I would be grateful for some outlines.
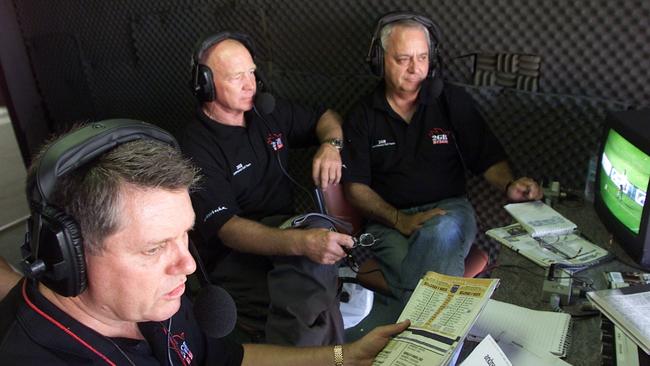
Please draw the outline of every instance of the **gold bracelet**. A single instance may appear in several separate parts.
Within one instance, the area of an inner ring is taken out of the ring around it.
[[[343,358],[343,349],[342,345],[335,345],[333,350],[334,352],[334,365],[337,366],[342,366],[344,365]]]

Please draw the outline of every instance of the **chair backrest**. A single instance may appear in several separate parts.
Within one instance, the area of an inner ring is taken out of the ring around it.
[[[329,215],[348,222],[353,225],[353,234],[359,234],[363,228],[363,220],[362,216],[346,199],[343,192],[342,183],[328,186],[327,190],[322,192],[323,198],[325,205],[326,213]]]

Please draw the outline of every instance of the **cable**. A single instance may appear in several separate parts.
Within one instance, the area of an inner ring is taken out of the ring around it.
[[[171,344],[170,332],[171,334],[172,317],[170,317],[169,320],[167,330],[168,328],[167,335],[167,353],[168,361],[170,366],[174,366],[173,365],[171,357],[170,342]]]
[[[314,207],[319,207],[311,192],[294,179],[285,169],[281,161],[279,150],[271,146],[274,152],[279,166],[282,172],[294,185],[298,187],[305,192],[311,200]],[[273,135],[274,133],[270,127],[268,122],[259,111],[257,106],[253,105],[253,110],[257,116],[261,119],[270,135]]]
[[[310,198],[314,207],[318,207],[318,205],[312,194],[312,193],[299,183],[292,177],[290,175],[285,169],[282,164],[280,157],[279,151],[275,151],[277,160],[281,170],[286,177],[295,185],[304,191]]]
[[[611,250],[609,251],[614,255],[615,259],[622,263],[623,264],[643,272],[647,272],[649,270],[646,268],[644,268],[640,266],[635,263],[630,263],[629,261],[625,260],[621,257],[615,253]]]
[[[85,341],[70,330],[70,327],[65,326],[49,315],[40,309],[28,298],[26,289],[27,283],[27,279],[24,279],[22,286],[22,295],[24,299],[26,304],[33,310],[51,323],[95,354],[109,365],[115,366],[116,364],[110,360],[107,356],[97,350]],[[133,363],[122,351],[118,346],[105,336],[106,340],[107,339],[116,346],[118,350],[124,355],[131,364]]]

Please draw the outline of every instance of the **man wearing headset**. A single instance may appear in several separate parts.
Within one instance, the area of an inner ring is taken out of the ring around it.
[[[195,222],[189,192],[197,180],[196,169],[173,147],[166,143],[148,138],[139,138],[97,152],[98,156],[79,165],[68,155],[62,155],[55,167],[72,163],[72,171],[51,175],[56,182],[43,204],[31,201],[32,216],[28,243],[30,254],[25,262],[32,276],[41,269],[47,274],[20,281],[0,304],[0,357],[3,365],[82,365],[93,364],[126,365],[321,365],[344,364],[369,364],[394,333],[404,330],[409,322],[382,327],[360,341],[344,346],[301,348],[261,345],[241,345],[207,336],[198,328],[189,300],[184,296],[186,279],[197,267],[188,249],[188,232]],[[38,174],[49,159],[37,157],[28,173],[28,192],[44,191],[41,178],[51,176]],[[60,262],[56,250],[72,247],[80,252],[66,259],[74,263]],[[73,145],[79,141],[76,135],[54,149],[45,148],[43,154]],[[7,266],[0,277],[11,282],[15,276]],[[41,224],[53,235],[42,236]],[[101,128],[94,124],[78,131]]]
[[[337,295],[337,262],[345,256],[344,247],[351,247],[353,242],[350,236],[323,229],[278,229],[279,225],[292,214],[292,179],[288,174],[288,148],[320,145],[313,158],[312,171],[314,183],[324,189],[339,182],[341,171],[340,147],[342,136],[340,116],[331,110],[311,110],[280,99],[272,107],[256,105],[255,99],[265,97],[258,88],[258,72],[251,39],[242,33],[223,32],[202,41],[194,55],[194,90],[201,103],[195,120],[186,127],[183,149],[200,168],[204,178],[204,188],[191,195],[197,216],[196,229],[200,237],[199,249],[214,282],[227,289],[238,305],[238,326],[254,340],[277,344],[316,345],[331,344],[342,340],[343,328]]]
[[[464,261],[477,231],[473,208],[465,196],[465,169],[481,175],[497,189],[505,192],[510,200],[517,201],[539,199],[542,194],[536,182],[526,177],[514,180],[502,148],[473,104],[471,97],[458,87],[442,82],[440,61],[436,62],[439,34],[434,23],[423,16],[407,13],[390,13],[381,18],[374,35],[368,58],[374,73],[383,79],[374,92],[359,103],[347,118],[344,127],[346,142],[344,153],[344,190],[347,197],[370,221],[366,230],[374,234],[378,241],[374,249],[394,296],[405,300],[427,270],[461,277],[464,272]]]

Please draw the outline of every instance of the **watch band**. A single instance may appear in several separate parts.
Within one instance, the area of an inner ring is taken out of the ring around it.
[[[339,151],[343,149],[343,139],[339,138],[333,138],[324,141],[321,143],[327,143],[333,146],[339,150]]]
[[[343,349],[342,345],[335,345],[333,350],[334,354],[334,365],[337,366],[342,366],[344,365],[343,358]]]

